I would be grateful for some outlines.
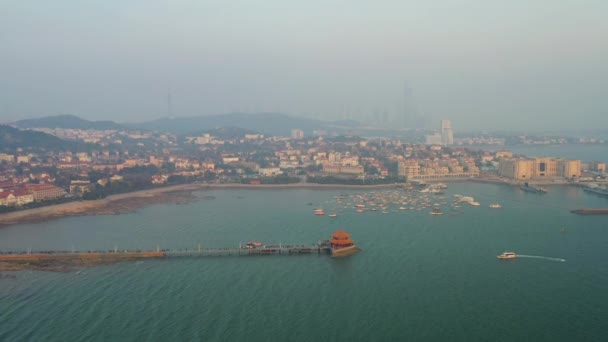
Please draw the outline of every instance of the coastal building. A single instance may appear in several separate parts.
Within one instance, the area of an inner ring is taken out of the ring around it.
[[[323,171],[324,173],[333,174],[339,174],[341,169],[341,165],[333,163],[324,163],[323,166]]]
[[[364,167],[360,165],[342,165],[340,171],[340,173],[345,174],[360,175],[364,174]]]
[[[576,178],[581,176],[581,164],[580,160],[565,160],[561,159],[563,160],[558,160],[558,172],[559,176],[570,178]]]
[[[606,171],[606,163],[597,161],[595,161],[590,164],[590,166],[591,170],[597,172],[601,173],[605,173]]]
[[[53,185],[49,184],[26,184],[26,189],[30,191],[33,195],[34,201],[41,201],[54,199],[63,197],[67,194],[63,189]]]
[[[32,193],[24,189],[17,189],[19,190],[4,191],[0,193],[0,206],[19,206],[30,203],[34,201]]]
[[[167,176],[169,175],[153,175],[151,178],[151,183],[154,184],[163,184],[167,183],[169,177]]]
[[[411,160],[403,160],[405,161],[400,161],[398,164],[398,176],[400,177],[404,177],[408,179],[417,178],[420,174],[420,166],[417,161]]]
[[[359,165],[359,156],[355,155],[344,155],[341,157],[341,161],[342,165],[346,165],[353,166]]]
[[[364,174],[364,167],[360,165],[347,165],[332,163],[323,163],[323,172],[330,174],[343,174],[360,175]]]
[[[90,191],[90,187],[93,186],[91,182],[87,180],[71,180],[69,190],[70,194],[75,195],[82,195]]]
[[[576,160],[558,159],[542,157],[543,158],[504,158],[500,159],[499,164],[498,171],[501,176],[513,179],[520,180],[551,177],[562,177],[571,178],[580,177],[581,173],[581,164],[580,160]]]
[[[280,175],[283,173],[280,168],[276,167],[272,167],[270,168],[259,168],[258,173],[260,175],[265,177],[269,177],[273,176]]]

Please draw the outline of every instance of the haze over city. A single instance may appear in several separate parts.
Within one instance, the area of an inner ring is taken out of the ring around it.
[[[440,119],[450,119],[457,129],[588,129],[608,125],[606,90],[608,86],[607,4],[600,1],[513,1],[507,2],[455,1],[431,2],[413,1],[370,2],[334,1],[310,1],[294,3],[279,1],[153,1],[36,2],[32,1],[3,2],[0,7],[0,122],[60,114],[72,114],[92,120],[143,121],[169,116],[193,116],[240,112],[279,112],[294,116],[327,120],[352,119],[370,122],[381,116],[386,123],[401,123],[404,111],[411,126],[436,127]]]

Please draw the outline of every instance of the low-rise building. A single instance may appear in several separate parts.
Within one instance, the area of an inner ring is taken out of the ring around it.
[[[151,183],[154,184],[163,184],[167,183],[168,179],[168,176],[166,175],[155,175],[151,177]]]
[[[282,173],[281,169],[277,167],[273,167],[275,168],[261,168],[258,170],[258,174],[259,174],[262,176],[268,177],[272,176],[281,175]]]
[[[26,189],[30,191],[33,195],[34,201],[41,201],[55,199],[66,196],[66,192],[61,188],[54,185],[48,184],[26,184]]]
[[[406,177],[408,179],[414,178],[419,176],[420,174],[420,166],[418,162],[413,160],[403,160],[398,163],[398,176],[402,177]]]
[[[86,180],[73,180],[70,182],[69,193],[73,195],[82,195],[90,191],[90,188],[92,184],[90,181]]]
[[[606,171],[606,163],[597,161],[595,161],[590,164],[591,170],[596,172],[605,173]]]
[[[0,161],[4,161],[11,162],[11,164],[14,160],[14,156],[12,155],[2,153],[1,155],[0,153]]]
[[[7,191],[0,192],[0,206],[19,206],[24,205],[30,203],[34,201],[33,194],[25,189],[19,189],[15,190]]]

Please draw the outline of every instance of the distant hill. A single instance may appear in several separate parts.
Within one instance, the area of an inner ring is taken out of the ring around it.
[[[303,130],[309,135],[314,130],[327,128],[331,123],[311,119],[292,117],[283,114],[275,113],[244,114],[240,113],[232,113],[219,115],[191,117],[171,118],[163,118],[149,122],[129,124],[128,126],[137,129],[141,129],[176,133],[180,134],[193,133],[202,130],[206,130],[224,127],[236,127],[257,132],[268,135],[290,135],[292,129],[298,128]]]
[[[0,125],[0,151],[5,152],[12,152],[17,148],[22,148],[25,150],[39,149],[44,150],[68,150],[73,151],[80,150],[84,150],[91,145],[81,143],[63,140],[52,135],[41,132],[26,130],[21,130],[10,126]]]
[[[125,127],[117,123],[110,121],[91,121],[83,119],[73,115],[58,115],[56,116],[52,116],[33,119],[28,119],[17,121],[13,125],[20,128],[56,128],[77,129],[112,130],[125,130]]]

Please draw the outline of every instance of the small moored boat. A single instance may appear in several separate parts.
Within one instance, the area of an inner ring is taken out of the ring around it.
[[[443,215],[443,213],[440,208],[435,208],[429,213],[432,215]]]

